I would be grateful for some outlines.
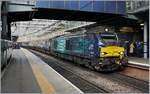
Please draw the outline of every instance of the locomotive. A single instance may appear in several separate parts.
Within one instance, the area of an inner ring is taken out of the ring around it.
[[[37,49],[46,53],[49,53],[53,55],[64,59],[69,60],[75,63],[77,63],[85,66],[91,69],[94,69],[98,71],[111,71],[116,70],[123,67],[128,63],[127,56],[123,47],[119,46],[119,44],[117,34],[116,34],[112,32],[102,32],[98,33],[90,33],[72,34],[62,35],[46,41],[44,43],[42,40],[40,44],[40,42],[32,44],[32,48]],[[31,45],[30,46],[31,48]]]

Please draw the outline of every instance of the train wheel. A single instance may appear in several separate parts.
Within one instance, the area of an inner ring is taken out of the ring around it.
[[[94,70],[94,68],[91,64],[90,62],[89,62],[84,65],[90,69],[90,70]]]
[[[94,67],[90,65],[87,67],[91,70],[94,70]]]
[[[119,69],[119,71],[122,71],[126,68],[124,66],[120,66]]]
[[[99,71],[100,70],[100,66],[95,65],[94,68],[95,70]]]

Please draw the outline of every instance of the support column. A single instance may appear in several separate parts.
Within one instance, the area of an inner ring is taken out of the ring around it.
[[[148,40],[148,34],[147,36],[148,32],[148,25],[146,21],[144,23],[144,58],[148,58],[148,51],[147,47],[148,43],[147,38]]]
[[[1,35],[2,40],[3,39],[7,39],[8,27],[7,13],[8,11],[8,3],[5,1],[3,1],[2,3],[2,7],[1,11],[2,9],[1,14],[2,28]]]
[[[7,37],[8,40],[11,40],[11,23],[9,21],[7,24],[8,28]]]

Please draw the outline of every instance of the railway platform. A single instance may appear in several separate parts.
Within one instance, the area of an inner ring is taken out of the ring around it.
[[[137,63],[138,64],[142,64],[140,63],[145,64],[149,64],[149,60],[144,58],[131,57],[129,57],[129,62],[134,63],[136,64]],[[135,63],[135,62],[136,62],[136,63]]]
[[[134,57],[130,57],[128,58],[129,62],[128,60],[129,65],[132,65],[145,68],[149,69],[150,68],[149,59],[140,58]]]
[[[52,68],[39,58],[27,50],[22,48],[13,51],[13,57],[10,64],[8,66],[4,72],[5,72],[3,76],[2,74],[1,81],[1,92],[4,93],[70,93],[68,94],[73,93],[78,94],[83,93],[80,89],[75,86],[70,82],[58,73]]]

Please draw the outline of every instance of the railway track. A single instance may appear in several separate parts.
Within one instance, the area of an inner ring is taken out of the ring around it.
[[[88,93],[109,92],[126,93],[145,93],[149,92],[148,89],[149,86],[147,82],[141,80],[135,79],[131,77],[124,75],[121,74],[117,72],[111,73],[104,73],[106,74],[96,72],[94,71],[90,71],[89,69],[82,67],[76,66],[77,69],[72,69],[75,68],[71,66],[75,66],[75,64],[69,63],[65,63],[61,60],[58,60],[62,62],[61,63],[54,59],[48,56],[32,50],[33,54],[34,53],[47,63],[52,67],[59,73],[69,80],[71,82],[81,89],[83,92]]]
[[[121,75],[124,75],[129,77],[132,78],[139,80],[140,80],[144,81],[148,83],[149,81],[149,70],[147,67],[141,66],[139,68],[139,64],[137,68],[137,65],[133,65],[133,63],[131,67],[129,63],[129,65],[130,66],[126,67],[126,69],[119,72],[117,72]]]
[[[99,87],[84,79],[72,72],[62,67],[56,63],[53,63],[56,61],[51,61],[34,52],[32,50],[32,52],[38,56],[43,60],[50,66],[60,74],[70,81],[71,82],[76,86],[81,89],[84,93],[94,93],[92,92],[97,93],[108,93],[108,91],[104,90],[104,89]]]
[[[145,81],[135,78],[130,76],[124,75],[120,73],[113,73],[115,74],[111,74],[112,80],[117,81],[124,84],[135,88],[143,92],[149,92],[149,83]]]

